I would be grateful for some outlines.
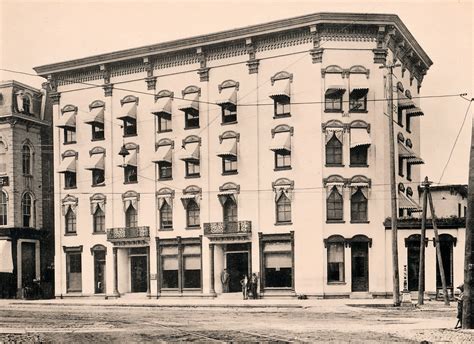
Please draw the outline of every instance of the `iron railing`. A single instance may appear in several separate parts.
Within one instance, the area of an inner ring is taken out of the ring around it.
[[[141,226],[139,227],[125,227],[111,228],[107,229],[107,240],[133,239],[149,238],[150,234],[149,227],[147,226]]]
[[[235,234],[251,234],[251,221],[237,221],[235,222],[217,222],[205,223],[203,224],[204,230],[204,235],[212,235]]]

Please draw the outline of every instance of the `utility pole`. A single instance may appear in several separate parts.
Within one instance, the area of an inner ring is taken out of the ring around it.
[[[474,123],[473,121],[472,131],[469,170],[468,194],[467,203],[466,230],[465,239],[466,243],[465,248],[464,277],[464,291],[463,306],[462,329],[474,329],[474,232],[473,234],[474,228]],[[474,97],[471,101],[471,103],[474,99]]]
[[[442,258],[440,244],[436,218],[431,192],[429,190],[429,186],[427,186],[428,190],[428,198],[431,211],[432,218],[432,222],[435,238],[435,242],[438,265],[439,270],[441,279],[445,305],[449,305],[449,296],[447,291],[446,278]]]
[[[398,242],[397,219],[398,214],[397,207],[397,195],[395,169],[395,145],[393,117],[393,68],[401,66],[394,61],[390,64],[379,67],[388,69],[388,106],[389,130],[390,165],[390,176],[391,198],[391,220],[392,242],[392,255],[393,287],[393,305],[396,307],[400,306],[399,274],[398,249]]]
[[[422,184],[423,188],[422,209],[421,234],[420,245],[419,275],[418,296],[418,305],[424,305],[425,280],[425,249],[426,227],[427,205],[427,199],[428,189],[431,182],[428,181],[428,177],[424,177],[426,178]]]

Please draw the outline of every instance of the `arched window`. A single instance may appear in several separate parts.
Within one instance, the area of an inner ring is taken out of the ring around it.
[[[238,222],[237,215],[237,206],[235,202],[229,197],[228,197],[224,204],[223,209],[224,214],[223,212],[224,223]]]
[[[126,228],[127,227],[137,227],[138,225],[138,217],[137,210],[130,204],[127,209],[125,215]]]
[[[367,199],[364,195],[360,187],[359,187],[357,191],[352,195],[351,200],[351,221],[359,222],[362,221],[367,221]]]
[[[22,171],[23,175],[31,175],[31,150],[29,146],[27,145],[23,145],[22,150]]]
[[[22,209],[23,227],[32,227],[31,218],[32,220],[32,199],[30,194],[29,193],[25,193],[22,198],[22,202],[21,203]]]
[[[101,233],[105,232],[105,214],[103,210],[99,207],[98,206],[95,212],[94,211],[93,220],[93,227],[94,233]]]
[[[331,165],[341,165],[343,160],[342,152],[343,148],[342,143],[337,139],[336,135],[333,135],[326,145],[326,164]]]
[[[334,186],[331,190],[328,198],[327,199],[327,220],[330,221],[342,221],[343,219],[343,198],[342,196],[337,189],[338,188]]]
[[[187,206],[186,211],[187,227],[199,227],[200,225],[200,209],[198,204],[194,200],[190,200]]]
[[[8,205],[7,194],[6,196],[5,192],[0,192],[0,225],[7,225]]]
[[[65,218],[65,223],[66,233],[70,234],[72,233],[76,233],[76,215],[73,210],[69,207],[66,213]]]
[[[173,227],[172,216],[172,209],[170,205],[166,202],[163,202],[163,204],[160,209],[160,225],[161,229],[170,229]]]
[[[6,145],[2,142],[0,142],[0,174],[6,173]]]
[[[286,193],[282,193],[276,203],[276,213],[277,223],[291,222],[291,202],[289,198],[284,194]]]

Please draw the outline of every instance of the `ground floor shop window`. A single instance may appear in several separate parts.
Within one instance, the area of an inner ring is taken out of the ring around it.
[[[264,235],[260,233],[261,263],[261,270],[263,274],[261,283],[263,288],[294,288],[294,272],[293,243],[293,231],[289,234]]]
[[[344,242],[329,242],[327,248],[328,257],[327,270],[327,279],[328,283],[340,283],[344,282]]]
[[[67,292],[82,292],[82,246],[78,247],[64,248],[66,256],[66,288]]]

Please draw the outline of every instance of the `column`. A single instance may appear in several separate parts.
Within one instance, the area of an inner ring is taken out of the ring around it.
[[[151,272],[150,265],[150,248],[148,245],[146,249],[147,251],[147,292],[146,294],[149,299],[151,295],[150,281],[151,279],[150,270]]]
[[[210,286],[209,290],[210,294],[215,295],[216,295],[215,290],[215,285],[214,266],[214,248],[215,244],[209,244],[209,248],[210,272]]]
[[[116,297],[120,297],[120,295],[118,289],[118,271],[117,252],[117,248],[115,247],[113,247],[113,259],[114,277],[114,281],[113,296]]]

